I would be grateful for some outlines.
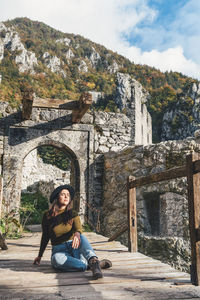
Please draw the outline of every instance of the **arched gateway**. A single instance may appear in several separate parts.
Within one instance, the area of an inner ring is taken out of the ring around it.
[[[71,113],[65,110],[58,110],[33,108],[29,120],[22,120],[20,112],[1,121],[4,126],[4,152],[2,165],[3,169],[2,171],[4,183],[3,194],[4,205],[9,207],[9,211],[14,210],[18,210],[20,206],[22,179],[22,170],[25,157],[33,150],[39,146],[48,145],[56,147],[65,152],[69,156],[72,163],[72,179],[71,183],[74,187],[76,191],[75,203],[73,203],[83,217],[87,202],[91,202],[93,188],[92,184],[93,146],[93,125],[77,124],[72,123],[72,117]]]
[[[72,170],[75,175],[71,182],[77,191],[75,204],[79,211],[80,215],[85,216],[86,206],[89,219],[94,224],[98,223],[99,217],[99,212],[109,192],[104,189],[104,171],[108,169],[112,172],[112,164],[108,165],[104,164],[104,153],[111,152],[118,152],[126,147],[140,144],[145,145],[151,142],[151,118],[146,108],[142,91],[142,87],[137,85],[134,89],[134,97],[130,99],[131,105],[127,106],[127,114],[110,112],[92,111],[86,114],[85,113],[92,102],[92,98],[91,94],[85,93],[81,96],[79,101],[52,99],[41,99],[25,93],[22,111],[15,113],[4,111],[0,120],[0,174],[2,175],[4,183],[3,188],[3,202],[0,198],[0,211],[4,209],[6,205],[10,210],[19,208],[20,202],[23,163],[25,158],[30,152],[38,147],[45,145],[50,145],[58,148],[67,153],[70,157],[72,162]]]

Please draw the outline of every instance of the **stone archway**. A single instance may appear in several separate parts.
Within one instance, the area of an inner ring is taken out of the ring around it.
[[[43,145],[51,145],[60,149],[63,149],[70,157],[73,162],[74,181],[72,181],[72,185],[74,186],[76,191],[75,206],[79,211],[80,215],[84,217],[86,206],[85,208],[85,203],[91,200],[93,187],[89,186],[89,181],[91,186],[91,180],[89,180],[89,175],[91,178],[91,172],[90,167],[93,161],[93,156],[90,138],[93,131],[93,126],[88,126],[83,128],[80,124],[74,129],[72,125],[63,129],[51,130],[48,128],[36,128],[33,126],[28,127],[12,126],[9,129],[5,142],[6,151],[3,160],[3,171],[4,185],[3,196],[5,205],[9,206],[9,211],[14,210],[18,210],[20,205],[22,170],[24,159],[33,149]]]
[[[79,211],[80,205],[80,168],[78,159],[75,153],[69,148],[64,144],[59,142],[53,141],[49,141],[48,144],[45,142],[41,142],[36,148],[31,150],[24,158],[24,162],[27,157],[32,152],[40,147],[47,146],[52,146],[62,151],[69,159],[71,163],[70,178],[70,184],[74,187],[75,191],[75,195],[73,203],[74,207],[77,211]],[[51,183],[51,189],[48,185],[48,188],[50,188],[49,192],[49,196],[51,193],[54,185],[54,188],[59,185],[61,184],[65,184],[64,181],[56,185],[55,184],[54,182],[53,187]],[[53,182],[54,178],[53,176],[50,181]],[[21,175],[23,175],[23,172],[21,172]]]

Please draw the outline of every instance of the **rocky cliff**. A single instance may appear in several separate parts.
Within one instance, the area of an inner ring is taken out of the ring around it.
[[[174,140],[183,139],[190,136],[194,136],[195,131],[200,128],[200,83],[194,83],[187,88],[184,94],[183,93],[179,95],[177,103],[175,103],[172,109],[166,111],[163,117],[162,128],[162,132],[161,137],[163,141],[168,140]]]
[[[15,62],[18,67],[20,72],[25,72],[29,71],[34,74],[34,66],[38,65],[37,59],[35,55],[36,54],[32,52],[27,50],[22,43],[18,33],[11,28],[7,28],[3,23],[0,23],[0,32],[1,36],[0,41],[0,61],[4,59],[4,49],[6,49],[10,51],[13,56],[14,54],[15,60]]]

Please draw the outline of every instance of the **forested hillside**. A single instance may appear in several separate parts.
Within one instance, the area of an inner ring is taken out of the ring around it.
[[[17,106],[20,104],[22,97],[21,91],[23,87],[31,88],[35,91],[36,95],[41,97],[78,99],[82,91],[95,91],[104,93],[104,98],[95,108],[110,111],[115,111],[116,72],[127,73],[140,82],[144,88],[148,90],[151,96],[148,103],[148,107],[153,119],[153,125],[160,127],[164,112],[175,103],[177,102],[179,97],[185,93],[196,80],[188,77],[176,72],[167,72],[163,73],[156,69],[148,66],[135,64],[122,56],[109,50],[104,47],[93,42],[78,35],[63,33],[52,28],[40,22],[32,21],[27,18],[18,18],[0,24],[0,74],[2,78],[0,86],[0,101],[9,101],[12,106]],[[158,135],[154,140],[159,140],[159,133],[155,133]]]

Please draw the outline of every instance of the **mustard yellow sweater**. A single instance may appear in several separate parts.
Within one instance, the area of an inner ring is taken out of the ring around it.
[[[42,236],[41,240],[39,253],[38,256],[42,257],[43,254],[50,239],[52,245],[57,245],[69,240],[73,239],[74,233],[77,232],[83,233],[80,218],[75,210],[70,210],[68,211],[64,210],[60,210],[57,216],[49,218],[48,216],[48,212],[45,213],[42,220]]]

